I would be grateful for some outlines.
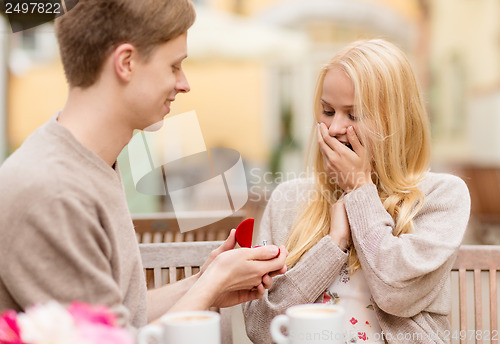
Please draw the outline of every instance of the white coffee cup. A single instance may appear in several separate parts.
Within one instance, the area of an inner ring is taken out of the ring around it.
[[[221,344],[220,323],[220,314],[210,311],[187,311],[182,312],[167,314],[161,317],[160,321],[161,325],[149,325],[144,327],[139,331],[138,338],[138,344],[148,344],[153,337],[158,344]]]
[[[278,344],[286,343],[293,344],[303,344],[318,343],[339,344],[344,342],[344,338],[343,319],[345,311],[342,307],[336,305],[318,304],[308,304],[304,305],[299,305],[291,307],[286,311],[286,315],[278,315],[272,320],[270,329],[272,337]],[[286,337],[281,331],[282,327],[286,328],[288,334]]]

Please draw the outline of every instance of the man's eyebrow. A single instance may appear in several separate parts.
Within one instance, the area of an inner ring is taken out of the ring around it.
[[[174,61],[175,63],[179,63],[181,62],[189,56],[186,54],[185,54],[181,56]]]

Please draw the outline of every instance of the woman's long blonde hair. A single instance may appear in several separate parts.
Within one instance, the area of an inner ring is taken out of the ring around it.
[[[317,123],[322,110],[320,101],[323,91],[323,84],[326,73],[333,68],[339,68],[347,74],[354,87],[354,115],[359,118],[358,133],[364,146],[369,151],[373,179],[384,207],[396,223],[392,234],[396,236],[413,231],[412,220],[423,204],[423,195],[417,187],[428,169],[430,157],[430,133],[428,117],[409,61],[401,50],[387,41],[378,39],[373,40],[356,41],[337,53],[333,58],[321,71],[317,82],[314,109]],[[304,210],[295,221],[287,241],[287,248],[290,253],[286,261],[290,267],[296,264],[306,252],[328,234],[330,229],[330,208],[343,192],[337,184],[328,178],[317,143],[316,135],[314,127],[309,152],[316,189]],[[350,248],[349,268],[354,271],[360,267],[353,244]]]

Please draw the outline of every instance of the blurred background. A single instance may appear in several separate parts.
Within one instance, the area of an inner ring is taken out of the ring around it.
[[[277,183],[299,176],[303,170],[308,140],[313,123],[312,102],[315,83],[320,67],[328,61],[339,48],[354,40],[364,38],[384,38],[396,44],[406,52],[414,67],[431,118],[433,141],[432,169],[462,176],[469,185],[473,202],[473,214],[466,242],[500,245],[500,0],[194,0],[198,14],[196,23],[188,34],[189,57],[183,66],[193,91],[177,97],[171,115],[196,110],[206,146],[210,148],[225,147],[240,151],[246,171],[250,199],[244,208],[249,216],[259,217],[272,190]],[[1,16],[0,55],[0,163],[23,143],[26,137],[63,107],[68,92],[51,23],[14,34]],[[169,211],[168,199],[143,195],[136,191],[131,178],[126,151],[119,158],[130,208],[133,213]]]

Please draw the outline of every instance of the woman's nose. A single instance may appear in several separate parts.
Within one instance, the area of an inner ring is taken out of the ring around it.
[[[335,137],[341,135],[345,135],[347,132],[347,128],[350,124],[345,120],[341,114],[337,114],[333,116],[333,117],[329,127],[328,130],[330,136]]]

